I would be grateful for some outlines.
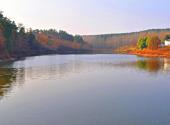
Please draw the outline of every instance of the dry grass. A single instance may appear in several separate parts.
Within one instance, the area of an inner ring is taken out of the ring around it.
[[[136,55],[146,57],[163,57],[170,58],[170,46],[165,47],[154,50],[150,50],[148,49],[140,50],[136,48],[138,47],[134,46],[128,46],[120,48],[117,50],[117,52],[122,53]]]

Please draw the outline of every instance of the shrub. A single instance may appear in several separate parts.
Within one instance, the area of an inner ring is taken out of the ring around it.
[[[148,45],[147,40],[149,38],[145,37],[143,38],[139,38],[139,39],[137,43],[137,47],[142,50],[145,48],[147,48]]]

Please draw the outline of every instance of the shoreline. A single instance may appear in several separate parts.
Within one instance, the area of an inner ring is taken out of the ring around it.
[[[66,52],[60,51],[55,52],[57,51],[44,51],[36,53],[37,52],[33,53],[35,52],[28,54],[23,54],[17,55],[13,55],[9,57],[10,56],[6,57],[0,58],[0,64],[5,63],[11,62],[24,59],[28,57],[40,56],[49,55],[60,54],[58,55],[67,54],[87,54],[91,53],[91,51],[84,50],[80,51],[64,51]]]
[[[140,50],[133,46],[130,47],[128,46],[120,48],[117,50],[116,50],[112,53],[108,53],[109,54],[121,54],[130,55],[134,55],[142,57],[155,58],[170,58],[170,46],[168,47],[160,48],[157,50],[150,50],[148,49]],[[28,57],[39,56],[47,55],[60,54],[58,55],[67,54],[100,54],[102,53],[96,53],[92,51],[71,51],[61,52],[57,51],[59,52],[50,51],[46,52],[48,51],[44,51],[40,52],[34,52],[30,54],[13,55],[10,58],[9,56],[7,57],[0,58],[0,64],[2,63],[6,63],[15,61],[24,59]],[[107,54],[107,53],[103,53],[103,54]]]
[[[118,53],[126,54],[130,55],[134,55],[143,57],[156,58],[170,58],[170,46],[162,47],[164,48],[159,48],[156,50],[152,50],[146,49],[140,50],[135,47],[137,46],[127,46],[125,47],[119,48],[119,49],[115,51]]]

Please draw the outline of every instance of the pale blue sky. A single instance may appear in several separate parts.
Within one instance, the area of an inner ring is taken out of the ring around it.
[[[136,31],[153,28],[170,28],[170,0],[0,0],[0,10],[5,11],[3,13],[11,19],[16,21],[16,23],[23,23],[27,28],[32,27],[33,29],[38,28],[43,29],[54,28],[58,30],[62,29],[74,34],[92,34],[115,33]]]

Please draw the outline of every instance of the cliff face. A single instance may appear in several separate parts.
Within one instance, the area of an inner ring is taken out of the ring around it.
[[[165,36],[170,34],[170,29],[153,29],[151,30],[147,30],[139,32],[128,33],[116,34],[111,34],[95,35],[84,35],[83,37],[84,41],[85,41],[90,44],[91,44],[94,50],[112,50],[116,49],[120,47],[131,45],[136,45],[136,44],[138,40],[138,38],[149,35],[153,36],[154,35],[158,35],[161,40],[164,40]]]

